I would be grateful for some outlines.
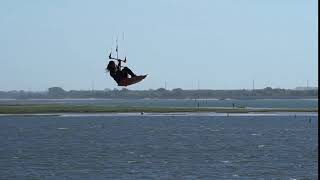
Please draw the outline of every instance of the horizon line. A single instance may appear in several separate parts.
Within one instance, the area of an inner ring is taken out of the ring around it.
[[[151,88],[147,89],[130,89],[126,87],[116,88],[110,89],[112,88],[98,89],[71,89],[67,90],[61,87],[57,86],[47,88],[46,90],[26,90],[22,89],[18,90],[0,90],[0,92],[10,92],[15,91],[20,92],[18,91],[29,92],[46,92],[50,89],[49,88],[61,88],[65,91],[108,91],[121,90],[126,89],[132,91],[146,91],[153,90],[155,91],[160,89],[164,89],[168,91],[173,91],[171,90],[179,89],[189,91],[196,91],[215,90],[229,91],[236,90],[245,90],[250,91],[263,90],[267,88],[275,89],[290,90],[318,90],[318,86],[298,86],[294,88],[286,88],[276,87],[276,88],[268,86],[263,88],[258,88],[252,89],[246,88],[228,89],[188,89],[178,88],[180,87],[170,89],[161,87],[155,89]]]

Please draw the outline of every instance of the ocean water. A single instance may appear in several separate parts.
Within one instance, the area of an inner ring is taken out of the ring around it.
[[[76,180],[81,179],[184,179],[292,179],[318,179],[318,116],[241,116],[178,116],[172,115],[160,116],[125,116],[112,115],[108,116],[44,116],[16,117],[12,116],[0,117],[0,179],[40,179],[53,180],[72,179]]]
[[[0,99],[0,105],[13,104],[62,104],[85,105],[90,105],[113,106],[119,106],[142,107],[197,107],[198,105],[201,107],[233,107],[234,104],[236,108],[237,107],[242,107],[265,108],[318,108],[318,99],[266,99],[248,100],[226,99],[227,100],[207,99],[198,100],[190,99],[36,99],[26,100],[4,99]]]

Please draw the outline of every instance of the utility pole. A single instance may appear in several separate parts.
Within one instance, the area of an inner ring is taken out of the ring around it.
[[[93,93],[94,89],[94,81],[92,79],[91,86],[91,90]]]
[[[254,90],[255,92],[255,81],[253,79],[252,86],[252,95],[254,96],[255,95]]]
[[[253,79],[252,88],[253,92],[255,89],[255,81]]]
[[[197,106],[199,109],[200,105],[200,101],[199,103],[200,95],[200,80],[197,81],[198,97]]]

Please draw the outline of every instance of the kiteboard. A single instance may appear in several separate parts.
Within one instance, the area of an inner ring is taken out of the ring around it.
[[[135,84],[141,81],[147,77],[147,75],[142,75],[140,76],[136,76],[129,78],[124,79],[119,82],[118,85],[119,86],[128,86],[134,84]]]

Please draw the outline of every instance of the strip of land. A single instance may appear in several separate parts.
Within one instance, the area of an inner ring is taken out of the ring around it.
[[[192,107],[188,108],[174,107],[122,107],[124,106],[116,107],[103,106],[85,105],[70,105],[51,104],[47,105],[0,105],[0,114],[34,114],[57,113],[138,113],[142,112],[147,113],[169,113],[192,112],[203,112],[226,113],[252,113],[275,112],[318,112],[318,108],[235,108],[225,107],[227,108],[222,107],[216,108],[217,107],[209,108],[204,108]]]

